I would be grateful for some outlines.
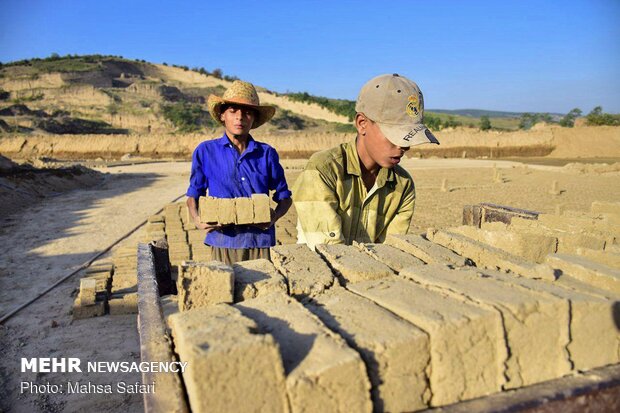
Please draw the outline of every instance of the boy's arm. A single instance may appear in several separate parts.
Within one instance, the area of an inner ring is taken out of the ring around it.
[[[402,201],[398,211],[388,226],[385,233],[386,235],[391,234],[397,234],[402,235],[407,234],[414,212],[415,202],[415,188],[412,181],[410,181],[410,185],[405,189]]]
[[[302,232],[299,238],[304,241],[312,249],[319,244],[335,244],[344,243],[344,237],[342,233],[342,224],[341,219],[337,212],[339,204],[336,192],[336,182],[310,165],[299,176],[293,188],[293,198],[298,216],[298,230]]]

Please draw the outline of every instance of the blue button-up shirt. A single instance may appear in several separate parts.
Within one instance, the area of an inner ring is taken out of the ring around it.
[[[201,142],[193,153],[189,187],[186,196],[196,198],[206,195],[207,188],[210,196],[222,198],[250,197],[255,193],[269,194],[270,189],[275,191],[273,197],[275,202],[291,197],[291,192],[288,188],[283,169],[279,162],[279,158],[275,149],[267,144],[255,141],[250,135],[246,150],[240,155],[225,133],[222,138]],[[216,247],[227,248],[268,248],[275,245],[275,225],[265,231],[250,225],[232,225],[219,230],[209,232],[206,237],[205,244]]]

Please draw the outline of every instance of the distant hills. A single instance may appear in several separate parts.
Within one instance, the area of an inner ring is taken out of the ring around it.
[[[54,54],[46,59],[34,58],[0,65],[0,132],[68,134],[100,133],[115,134],[140,133],[183,133],[216,130],[220,127],[209,115],[205,103],[210,94],[221,95],[236,77],[223,75],[220,69],[209,71],[202,68],[150,63],[143,60],[132,60],[117,56],[88,55],[84,56],[59,56]],[[281,94],[270,91],[257,85],[261,101],[278,107],[277,116],[264,128],[271,132],[303,130],[310,132],[355,132],[351,122],[355,114],[355,101],[314,96],[305,92]],[[432,128],[459,126],[478,127],[482,115],[493,119],[493,127],[501,129],[517,129],[521,113],[472,109],[454,110],[428,109],[427,120]]]

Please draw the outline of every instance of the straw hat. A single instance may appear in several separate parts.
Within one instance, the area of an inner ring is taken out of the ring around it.
[[[251,83],[237,80],[232,83],[232,84],[225,92],[221,98],[215,95],[209,95],[207,103],[209,112],[213,118],[222,124],[221,115],[221,109],[223,104],[234,104],[246,106],[255,110],[257,114],[251,129],[259,127],[270,120],[275,113],[276,108],[274,106],[260,105],[259,97],[255,88]]]

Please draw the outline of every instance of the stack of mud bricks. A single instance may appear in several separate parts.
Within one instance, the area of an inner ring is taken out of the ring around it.
[[[427,231],[427,235],[389,235],[384,244],[318,245],[315,252],[302,245],[283,245],[272,248],[271,260],[254,260],[228,266],[215,262],[183,264],[176,297],[164,299],[175,348],[180,360],[189,363],[183,377],[192,411],[247,410],[294,411],[413,411],[455,403],[533,384],[620,362],[620,338],[614,317],[620,297],[617,242],[620,205],[595,203],[589,213],[568,213],[561,217],[539,216],[538,220],[513,218],[511,225],[498,223]]]
[[[137,244],[129,244],[120,248],[113,253],[114,269],[112,280],[111,294],[109,302],[109,313],[112,315],[133,314],[137,313]]]
[[[229,225],[233,224],[237,225],[258,224],[270,222],[271,218],[269,195],[263,194],[253,194],[251,198],[247,197],[231,198],[200,197],[199,202],[199,210],[201,222],[211,224]]]
[[[171,266],[179,266],[183,261],[190,260],[191,256],[191,251],[187,235],[187,229],[189,226],[186,217],[186,206],[179,203],[167,205],[164,209],[165,223],[165,232],[169,250],[168,249]]]
[[[106,311],[113,269],[113,264],[108,262],[96,262],[85,270],[85,274],[80,280],[79,292],[74,302],[73,311],[73,319],[81,319],[104,315]]]
[[[143,243],[147,243],[161,239],[165,237],[165,223],[163,215],[153,215],[148,217],[143,236],[142,236],[141,240]]]

